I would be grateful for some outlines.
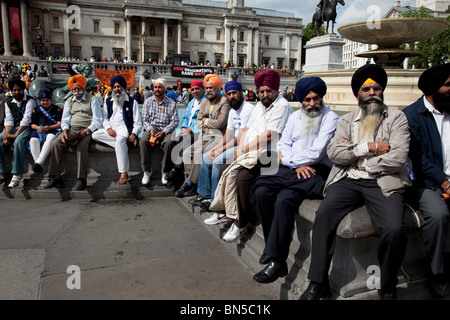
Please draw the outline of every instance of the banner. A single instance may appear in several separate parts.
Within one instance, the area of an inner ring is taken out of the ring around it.
[[[213,74],[214,72],[214,68],[210,67],[196,66],[172,66],[172,76],[175,77],[203,77],[207,75],[208,74]]]
[[[134,69],[126,70],[114,70],[114,71],[95,68],[95,77],[99,79],[100,81],[101,82],[97,85],[110,86],[110,79],[116,75],[120,75],[124,77],[127,83],[127,88],[134,87],[135,85],[135,74]]]
[[[11,40],[21,40],[20,23],[19,8],[15,7],[9,7],[10,22],[11,36]]]

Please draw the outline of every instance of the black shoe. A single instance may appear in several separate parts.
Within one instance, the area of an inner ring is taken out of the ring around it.
[[[203,200],[206,200],[210,198],[208,197],[204,197],[199,194],[199,195],[196,196],[188,200],[188,203],[192,205],[198,206]]]
[[[428,281],[428,285],[429,287],[430,293],[434,299],[439,299],[446,296],[446,281],[445,276],[444,274],[441,274],[437,275],[432,275]]]
[[[188,196],[193,196],[197,194],[196,189],[196,185],[194,184],[190,186],[186,184],[185,183],[182,187],[175,192],[175,196],[179,197],[180,198]]]
[[[383,292],[380,290],[378,291],[378,295],[381,301],[382,300],[397,300],[397,294],[396,290]]]
[[[267,264],[273,259],[270,256],[264,253],[263,253],[259,260],[259,263],[263,265]]]
[[[39,163],[35,163],[32,168],[32,170],[36,173],[41,173],[43,172],[43,168],[42,167]]]
[[[253,276],[254,280],[260,283],[269,283],[273,282],[279,278],[280,277],[284,277],[288,274],[288,270],[286,262],[281,263],[276,261],[272,260],[263,270]]]
[[[210,200],[208,199],[206,199],[202,201],[199,205],[200,209],[204,211],[210,212],[209,208],[211,204]]]
[[[331,292],[329,286],[325,284],[321,284],[316,282],[311,281],[308,286],[308,287],[305,292],[301,295],[300,300],[319,300],[324,297],[331,295]]]
[[[77,191],[82,191],[86,189],[87,183],[86,179],[78,179],[75,189]]]
[[[174,179],[179,175],[180,171],[180,170],[175,167],[170,170],[166,177],[166,179],[169,181]]]
[[[45,186],[43,187],[46,189],[56,187],[63,187],[64,185],[64,183],[61,177],[53,177],[49,179],[49,183]]]

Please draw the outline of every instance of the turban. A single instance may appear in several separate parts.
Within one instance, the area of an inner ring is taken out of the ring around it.
[[[223,81],[222,80],[218,75],[213,74],[209,74],[205,76],[204,81],[205,85],[208,81],[212,84],[216,87],[216,88],[221,89],[223,85]]]
[[[126,89],[127,87],[127,83],[124,77],[120,75],[115,75],[117,76],[112,77],[110,81],[111,88],[112,86],[113,88],[115,84],[118,83],[122,88]]]
[[[8,86],[7,87],[8,89],[13,90],[14,86],[16,85],[23,90],[27,89],[26,88],[26,83],[24,81],[20,80],[12,80],[8,82]]]
[[[71,91],[75,82],[76,83],[82,87],[84,90],[87,84],[87,80],[84,76],[80,75],[76,75],[72,77],[68,80],[68,85]]]
[[[305,98],[311,91],[323,98],[327,91],[327,87],[325,83],[321,78],[317,77],[304,77],[299,80],[296,84],[295,90],[295,94],[299,102],[303,102]]]
[[[379,84],[384,90],[387,84],[387,75],[385,71],[382,67],[375,64],[366,64],[355,71],[352,77],[351,81],[351,85],[354,96],[358,98],[358,93],[362,85],[368,82],[375,82]]]
[[[280,78],[279,74],[275,71],[271,69],[266,71],[256,74],[255,79],[255,84],[258,90],[262,86],[266,86],[272,89],[277,91],[279,90],[280,82]]]
[[[165,79],[161,78],[157,78],[159,79],[153,80],[152,81],[153,84],[157,83],[161,84],[165,89],[166,87],[166,83]]]
[[[45,89],[41,89],[38,94],[38,99],[41,100],[45,98],[47,98],[51,100],[52,100],[52,94],[49,90],[44,88]]]
[[[204,85],[203,85],[202,81],[198,80],[195,80],[194,82],[193,80],[190,86],[191,88],[194,87],[199,87],[203,89],[204,89]]]
[[[431,95],[439,90],[450,76],[450,64],[442,64],[440,65],[434,66],[424,71],[419,78],[418,85],[419,89],[426,95]]]
[[[230,81],[226,83],[225,88],[225,93],[226,93],[233,90],[242,91],[242,86],[239,82],[235,81]]]

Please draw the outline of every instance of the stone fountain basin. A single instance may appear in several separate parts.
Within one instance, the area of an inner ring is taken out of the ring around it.
[[[401,44],[424,40],[431,38],[445,31],[450,25],[447,20],[432,18],[391,18],[383,19],[363,21],[348,24],[338,27],[338,32],[345,38],[358,42],[372,44],[377,44],[379,48],[398,48]]]

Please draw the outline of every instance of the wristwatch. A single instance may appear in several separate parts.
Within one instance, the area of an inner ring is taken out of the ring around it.
[[[87,135],[89,135],[91,132],[88,128],[85,130]]]

